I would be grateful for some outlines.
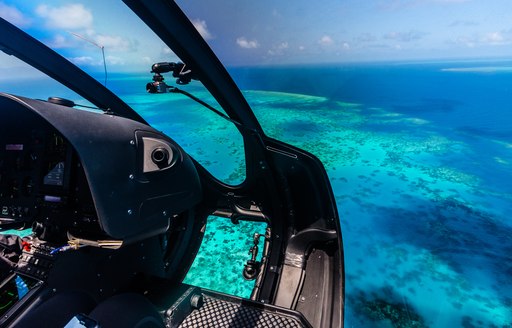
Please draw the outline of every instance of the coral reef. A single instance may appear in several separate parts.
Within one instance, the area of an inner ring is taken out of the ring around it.
[[[368,294],[360,290],[350,295],[348,299],[352,302],[354,310],[360,317],[363,322],[372,321],[374,327],[384,327],[389,326],[395,328],[424,328],[428,327],[424,320],[414,309],[409,303],[404,296],[400,296],[396,294],[393,287],[387,286]]]

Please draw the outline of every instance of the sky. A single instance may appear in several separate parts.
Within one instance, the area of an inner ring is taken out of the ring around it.
[[[251,1],[229,0],[176,0],[224,64],[228,66],[251,65],[275,65],[418,60],[500,57],[505,58],[512,56],[512,0],[327,0],[317,1],[305,0],[283,1],[267,0]],[[0,15],[50,46],[74,63],[91,70],[103,68],[101,46],[105,51],[107,66],[114,71],[135,71],[148,70],[153,62],[177,60],[170,50],[120,1],[107,0],[81,1],[24,1],[0,0]],[[24,66],[13,58],[0,53],[0,74]]]

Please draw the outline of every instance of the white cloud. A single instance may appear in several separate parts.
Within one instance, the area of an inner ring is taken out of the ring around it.
[[[484,38],[484,42],[495,45],[503,44],[507,41],[503,33],[499,32],[491,32],[493,33],[488,33]]]
[[[468,36],[461,36],[449,42],[451,43],[464,46],[471,48],[486,46],[503,46],[512,44],[512,29],[506,30],[490,32],[485,34],[479,34]]]
[[[74,43],[64,36],[60,34],[56,34],[53,39],[45,43],[49,46],[56,49],[73,47],[74,45]]]
[[[90,10],[86,8],[81,4],[70,4],[59,7],[51,7],[47,5],[39,5],[36,9],[36,13],[41,17],[46,19],[46,25],[51,28],[62,29],[91,29],[93,21],[93,16]]]
[[[159,57],[165,58],[166,61],[180,61],[180,60],[169,47],[163,47],[160,52]],[[152,58],[152,63],[154,63],[153,59]]]
[[[208,30],[206,22],[204,20],[200,20],[196,19],[191,21],[194,26],[205,40],[209,40],[213,39],[213,36],[209,30]]]
[[[57,48],[65,48],[82,47],[88,43],[93,44],[99,47],[104,47],[109,51],[118,51],[122,52],[135,51],[137,47],[137,42],[117,35],[97,34],[93,28],[93,15],[91,11],[82,4],[76,3],[74,4],[69,4],[58,7],[53,7],[46,5],[39,5],[36,9],[37,14],[46,20],[46,26],[50,28],[63,30],[67,31],[75,37],[66,37],[61,34],[55,35],[53,39],[47,43],[51,46]],[[85,58],[78,57],[73,59],[78,63],[84,63]]]
[[[238,45],[242,48],[249,49],[254,49],[259,47],[259,44],[257,40],[248,40],[244,37],[238,37],[236,41]]]
[[[125,63],[124,59],[120,57],[112,56],[107,56],[106,59],[106,63],[112,65],[124,65]]]
[[[89,56],[79,56],[75,57],[71,57],[67,59],[76,65],[81,66],[102,66],[104,65],[103,60],[100,55],[96,58]],[[125,60],[123,58],[114,56],[106,56],[105,60],[106,60],[107,67],[110,65],[123,65],[125,64]]]
[[[273,47],[272,49],[268,50],[268,54],[273,56],[278,55],[283,55],[285,51],[285,50],[289,48],[289,46],[288,42],[281,42],[281,43]]]
[[[96,44],[104,47],[110,51],[132,51],[136,49],[136,43],[132,41],[126,39],[120,36],[108,35],[98,35],[94,37]]]
[[[326,46],[332,45],[334,43],[333,39],[329,36],[327,35],[323,35],[318,42],[320,44]]]
[[[348,50],[350,49],[350,45],[346,42],[345,41],[342,45],[342,47],[344,50]]]
[[[481,43],[488,45],[498,46],[503,45],[508,45],[512,44],[512,29],[508,29],[510,30],[504,30],[488,33],[481,38]]]
[[[31,22],[29,18],[25,17],[18,9],[12,6],[9,6],[5,4],[0,2],[0,17],[1,17],[13,24],[19,27],[24,27],[29,26]]]
[[[51,47],[58,48],[77,48],[90,47],[93,45],[98,48],[102,47],[111,52],[133,52],[137,50],[138,41],[132,40],[116,35],[109,35],[97,34],[92,30],[85,31],[86,36],[78,33],[68,31],[70,37],[65,37],[59,34],[54,36],[54,39],[48,43]]]

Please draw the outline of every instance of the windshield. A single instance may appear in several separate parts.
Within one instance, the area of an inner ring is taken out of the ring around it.
[[[256,1],[177,1],[225,65],[248,100],[266,134],[317,154],[327,169],[338,206],[344,238],[346,282],[346,327],[448,327],[505,326],[512,322],[512,288],[511,277],[512,225],[508,217],[512,210],[512,139],[510,107],[512,100],[512,32],[512,4],[507,0],[478,1],[454,0],[324,1],[320,4],[303,0],[294,2]],[[235,126],[183,96],[172,94],[147,95],[144,85],[151,80],[152,63],[180,61],[122,2],[0,1],[0,14],[81,67],[122,98],[156,128],[164,131],[218,178],[231,184],[241,183],[245,177],[243,141]],[[35,97],[62,96],[80,102],[77,96],[18,61],[0,52],[0,91]],[[182,87],[222,111],[198,81]],[[195,284],[208,286],[210,277],[195,277]],[[226,271],[224,291],[233,283]],[[207,268],[209,256],[200,258]],[[165,76],[167,82],[174,85],[174,78]]]
[[[95,2],[86,4],[64,1],[49,1],[42,3],[22,3],[5,1],[0,3],[0,12],[4,18],[22,29],[98,80],[128,104],[152,126],[172,137],[191,155],[204,166],[218,179],[226,183],[234,185],[242,183],[245,179],[245,166],[243,142],[240,133],[233,124],[183,95],[171,93],[153,95],[146,92],[146,84],[153,82],[152,65],[161,62],[179,63],[180,59],[121,1],[104,3]],[[53,96],[69,98],[79,105],[91,105],[74,93],[48,78],[39,72],[20,61],[1,52],[3,77],[0,81],[4,92],[45,99]],[[222,112],[223,110],[199,81],[192,81],[186,85],[177,85],[171,73],[161,75],[168,86],[178,86],[198,98]],[[229,162],[212,159],[213,154],[231,155]],[[202,124],[190,124],[190,122],[199,122]],[[19,76],[24,77],[21,83]],[[209,137],[203,138],[206,133]]]
[[[345,326],[352,327],[478,327],[507,326],[512,320],[510,267],[512,243],[512,226],[508,218],[512,210],[511,176],[512,170],[512,118],[510,114],[512,71],[510,20],[512,15],[512,4],[508,1],[349,1],[241,2],[234,1],[204,2],[179,1],[181,6],[207,39],[241,88],[267,134],[310,151],[320,157],[328,172],[337,202],[344,239],[346,281]]]

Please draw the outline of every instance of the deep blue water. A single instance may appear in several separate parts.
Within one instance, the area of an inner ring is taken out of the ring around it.
[[[465,62],[463,63],[416,63],[360,64],[333,66],[278,67],[260,68],[234,68],[230,70],[241,89],[268,90],[322,96],[330,99],[381,107],[408,115],[412,115],[434,121],[438,125],[488,136],[503,137],[512,142],[511,87],[511,70],[500,71],[492,68],[497,67],[512,67],[512,62]],[[470,68],[491,67],[491,72],[477,72]],[[469,68],[469,71],[445,71],[452,68],[459,69]]]
[[[510,182],[510,166],[496,166],[494,162],[488,162],[479,154],[486,153],[502,152],[503,147],[487,141],[494,140],[506,143],[512,143],[512,62],[506,61],[475,62],[390,63],[382,64],[359,64],[332,66],[324,66],[248,68],[236,68],[229,70],[242,89],[278,91],[325,97],[332,101],[339,101],[362,104],[367,108],[375,107],[382,108],[388,111],[426,120],[432,123],[427,129],[443,129],[442,134],[454,140],[468,141],[474,149],[473,162],[451,161],[449,163],[465,171],[475,172],[490,185],[506,189],[512,189]],[[374,122],[360,128],[373,131],[392,132],[407,127],[385,126]],[[411,133],[418,134],[429,132],[413,128]]]
[[[249,101],[267,134],[306,149],[318,156],[326,166],[337,202],[344,238],[346,273],[346,327],[505,327],[512,322],[512,181],[512,62],[480,62],[354,64],[350,65],[233,68],[229,70]],[[151,74],[112,75],[108,85],[153,124],[177,140],[189,153],[223,180],[234,182],[243,180],[242,140],[236,136],[236,129],[201,107],[178,95],[147,95],[143,89]],[[230,289],[240,277],[250,235],[233,237],[233,231],[224,223],[212,223],[208,228],[222,230],[214,237],[218,245],[223,238],[239,239],[241,259],[231,270],[223,270],[222,277],[200,276],[200,270],[192,271],[189,282],[245,296],[242,285]],[[33,85],[0,82],[1,90],[42,98],[50,95],[77,98],[53,85],[34,81]],[[201,265],[209,267],[226,257],[209,246],[199,255]],[[197,83],[183,88],[214,104],[213,100]],[[231,161],[226,163],[226,153]]]
[[[271,135],[305,148],[319,156],[326,166],[337,200],[344,237],[346,272],[346,326],[352,327],[504,327],[512,323],[512,292],[510,275],[512,268],[512,222],[509,218],[512,208],[512,62],[492,62],[398,63],[304,67],[234,68],[230,70],[239,86],[246,94],[265,130]],[[289,94],[320,97],[295,97]]]

